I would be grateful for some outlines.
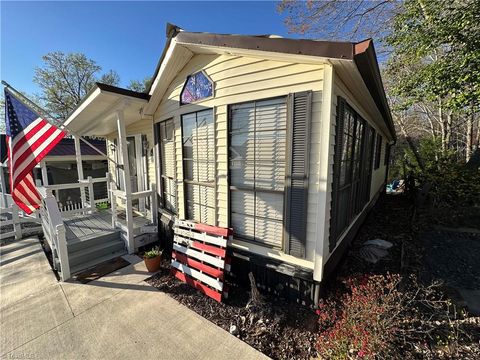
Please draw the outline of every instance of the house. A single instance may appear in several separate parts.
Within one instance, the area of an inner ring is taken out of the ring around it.
[[[35,180],[38,185],[49,185],[77,182],[78,180],[77,162],[75,142],[73,138],[63,138],[48,154],[39,165],[34,170],[34,176]],[[106,156],[102,155],[82,141],[79,145],[82,157],[82,164],[81,171],[85,177],[91,176],[96,178],[104,176],[108,170],[107,160]],[[1,186],[0,191],[1,205],[8,208],[12,202],[10,195],[9,173],[7,161],[7,153],[6,138],[5,134],[0,134],[0,148],[1,150],[0,165],[2,173],[0,180]],[[80,201],[80,191],[58,191],[57,196],[58,200],[61,204],[76,203]],[[104,140],[96,139],[89,139],[92,144],[104,153],[106,152],[106,144]],[[100,184],[95,186],[95,191],[99,197],[102,194],[105,199],[107,197],[105,184]]]
[[[253,270],[258,282],[267,290],[284,292],[301,302],[317,302],[322,281],[333,271],[358,228],[384,188],[390,147],[395,141],[395,132],[383,86],[372,40],[368,39],[360,43],[288,39],[275,36],[250,36],[187,32],[168,24],[166,45],[155,72],[150,90],[143,94],[98,83],[66,121],[66,126],[79,134],[106,137],[108,155],[117,162],[109,162],[109,173],[117,189],[112,190],[125,200],[127,226],[132,226],[134,208],[139,206],[138,194],[149,193],[151,185],[156,196],[144,201],[146,210],[157,214],[153,204],[158,200],[158,225],[163,245],[168,249],[172,223],[177,218],[233,229],[234,235],[228,245],[232,258],[232,273],[240,277]],[[125,239],[129,253],[134,251],[135,236],[130,229]]]

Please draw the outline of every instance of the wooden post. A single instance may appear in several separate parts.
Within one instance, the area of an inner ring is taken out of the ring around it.
[[[152,192],[151,195],[151,221],[155,226],[157,223],[158,214],[157,205],[157,200],[156,185],[155,183],[151,183],[151,187],[150,187]]]
[[[96,210],[95,206],[94,191],[93,184],[93,180],[91,176],[88,176],[88,186],[89,200],[90,206],[91,208],[90,213],[94,212]]]
[[[70,269],[69,262],[67,245],[65,231],[65,226],[62,224],[57,225],[55,230],[58,242],[58,255],[60,259],[61,269],[61,277],[62,281],[67,281],[70,277]]]
[[[82,158],[81,152],[80,139],[78,136],[74,136],[75,149],[77,168],[78,178],[79,182],[84,179],[83,167]],[[80,191],[82,207],[86,207],[86,201],[85,188],[81,186]]]
[[[7,192],[6,185],[6,181],[4,171],[4,167],[2,166],[0,166],[0,175],[1,189],[0,189],[2,193],[2,202],[0,205],[2,207],[6,208],[8,207]]]
[[[17,205],[16,204],[12,204],[12,214],[13,224],[15,235],[15,240],[20,240],[22,237],[22,233],[20,220],[19,215],[19,209]]]
[[[45,161],[42,161],[40,162],[41,172],[43,186],[47,186],[49,185],[47,169]]]
[[[123,109],[121,109],[116,111],[118,131],[118,139],[120,163],[122,164],[123,168],[124,186],[126,197],[126,218],[127,232],[126,236],[128,253],[130,254],[134,253],[133,219],[132,199],[131,196],[132,193],[130,177],[130,171],[128,155],[126,127],[125,126]]]

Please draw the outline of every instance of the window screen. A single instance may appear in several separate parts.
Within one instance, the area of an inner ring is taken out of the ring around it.
[[[161,174],[162,204],[164,208],[174,213],[177,213],[177,204],[176,174],[175,167],[176,169],[174,133],[174,123],[172,118],[159,124],[160,148],[160,156],[161,162],[160,166]]]
[[[183,161],[183,175],[185,186],[186,212],[186,217],[191,220],[213,225],[215,224],[215,144],[214,136],[215,134],[214,126],[213,113],[211,109],[188,114],[182,116]]]
[[[350,224],[356,215],[358,215],[369,201],[372,169],[373,148],[374,130],[340,97],[338,101],[335,147],[334,174],[330,231],[330,250],[334,249],[338,239]]]
[[[380,164],[381,157],[382,141],[382,136],[379,134],[377,134],[376,141],[375,160],[374,168],[377,169],[379,168]]]
[[[229,151],[230,197],[231,225],[239,237],[277,247],[282,247],[283,228],[286,139],[287,99],[283,97],[274,99],[250,102],[230,106],[229,127],[230,144]]]

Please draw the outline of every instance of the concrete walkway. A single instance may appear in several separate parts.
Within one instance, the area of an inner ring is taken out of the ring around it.
[[[125,256],[131,265],[90,283],[82,284],[71,282],[63,283],[57,282],[37,238],[32,238],[1,246],[0,279],[0,358],[5,359],[223,359],[265,359],[265,356],[220,328],[190,310],[165,294],[148,285],[144,280],[151,275],[147,272],[141,259],[135,256]]]

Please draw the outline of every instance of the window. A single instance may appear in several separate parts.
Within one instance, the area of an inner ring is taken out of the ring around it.
[[[235,232],[239,237],[275,247],[281,247],[283,238],[283,224],[284,204],[287,110],[287,97],[251,102],[229,106],[229,134],[230,138],[229,155],[230,199],[230,220]]]
[[[387,166],[389,164],[391,149],[391,145],[387,143],[386,144],[384,160],[384,166]]]
[[[334,174],[330,231],[330,250],[334,249],[338,239],[349,225],[355,216],[359,214],[368,202],[370,198],[370,191],[372,167],[372,162],[374,131],[343,99],[339,97],[337,113],[336,138],[334,168]]]
[[[378,169],[380,166],[381,155],[382,143],[382,138],[380,134],[377,134],[376,141],[375,158],[374,169]]]
[[[186,211],[186,218],[211,225],[215,225],[215,144],[214,137],[215,133],[214,128],[213,111],[210,109],[202,111],[188,114],[182,116],[183,170],[183,175],[185,187]]]
[[[177,210],[177,197],[176,195],[177,191],[175,179],[176,179],[176,172],[175,170],[176,166],[175,153],[174,130],[174,121],[172,119],[159,123],[159,131],[160,157],[160,172],[162,196],[161,202],[163,207],[175,214]]]
[[[187,79],[183,88],[180,95],[180,102],[183,106],[183,104],[188,104],[213,96],[213,83],[207,76],[204,72],[200,71],[187,77]]]

